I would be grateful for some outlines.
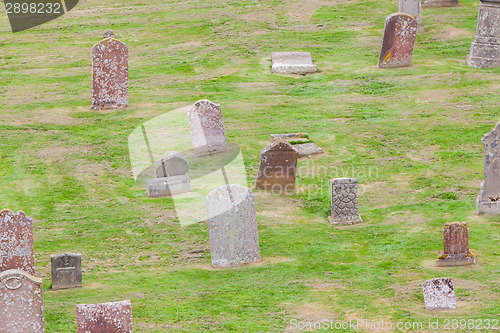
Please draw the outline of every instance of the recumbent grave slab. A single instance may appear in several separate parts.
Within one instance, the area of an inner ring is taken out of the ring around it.
[[[311,55],[309,52],[273,52],[271,56],[272,60],[272,72],[276,73],[285,74],[303,74],[312,73],[316,72],[317,68],[313,63]]]

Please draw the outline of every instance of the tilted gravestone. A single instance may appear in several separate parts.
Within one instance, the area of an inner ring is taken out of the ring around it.
[[[434,279],[427,281],[422,284],[423,290],[424,300],[426,309],[431,310],[456,309],[456,300],[454,290],[453,282],[452,278],[434,278]]]
[[[476,202],[478,214],[496,215],[500,213],[500,122],[496,124],[495,128],[485,135],[481,140],[485,148],[484,173],[484,179],[481,185],[481,190]]]
[[[298,152],[293,148],[291,144],[285,141],[276,141],[261,151],[261,153],[258,171],[255,183],[255,187],[259,189],[270,190],[281,193],[293,190],[295,186],[296,173],[298,157]]]
[[[468,227],[466,222],[453,222],[451,223],[445,223],[443,231],[443,244],[444,250],[438,255],[438,266],[444,267],[451,266],[457,266],[470,265],[475,263],[475,256],[473,251],[469,247]]]
[[[287,74],[303,74],[312,73],[316,72],[317,68],[313,63],[311,55],[309,52],[273,52],[271,56],[272,60],[272,72],[276,73]]]
[[[190,179],[188,175],[189,167],[186,157],[181,153],[173,151],[168,153],[158,160],[155,165],[154,171],[156,178],[147,180],[146,184],[147,192],[149,197],[157,197],[170,196],[191,191],[191,186]]]
[[[476,31],[475,37],[471,45],[470,53],[467,57],[467,63],[469,67],[478,68],[487,68],[500,66],[500,0],[482,0],[479,7]]]
[[[355,224],[363,222],[359,214],[358,199],[357,182],[357,178],[339,178],[331,180],[331,193],[332,215],[328,217],[331,224],[336,225]]]
[[[425,28],[424,29],[424,24],[421,13],[421,0],[398,0],[397,3],[398,12],[401,13],[405,13],[411,15],[416,20],[417,24],[417,33],[419,33],[424,32]]]
[[[209,241],[210,245],[212,266],[216,267],[230,267],[260,261],[260,252],[254,196],[250,189],[237,185],[227,185],[217,188],[208,195],[206,200],[208,216]]]
[[[18,269],[34,276],[35,272],[35,263],[33,237],[33,228],[32,219],[27,216],[22,210],[15,213],[9,209],[4,209],[0,211],[0,272],[12,269]]]
[[[424,7],[451,7],[458,6],[459,4],[459,0],[422,0],[421,4],[423,8]]]
[[[81,258],[81,254],[78,254],[66,252],[61,254],[51,255],[52,290],[56,290],[82,287],[82,277]]]
[[[177,176],[187,174],[189,167],[187,159],[182,153],[174,151],[169,152],[157,161],[155,165],[155,174],[156,178],[160,178],[172,176]]]
[[[388,68],[410,66],[411,62],[417,28],[417,21],[410,15],[401,13],[390,14],[386,19],[384,29],[382,43],[378,63],[378,68]]]
[[[196,156],[203,156],[227,151],[228,149],[222,115],[220,105],[214,103],[208,100],[199,100],[187,111],[192,141],[193,149]]]
[[[0,332],[11,333],[44,333],[45,329],[42,280],[33,276],[21,270],[13,269],[0,273]]]
[[[96,44],[92,49],[92,109],[108,109],[121,108],[128,105],[128,49],[126,45],[115,38],[111,30],[106,30],[104,34],[104,40]]]
[[[132,313],[131,303],[128,299],[124,301],[95,304],[77,304],[75,307],[76,313],[77,333],[128,333],[133,332]]]

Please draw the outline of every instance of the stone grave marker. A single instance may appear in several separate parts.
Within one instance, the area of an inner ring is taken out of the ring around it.
[[[309,139],[308,135],[305,133],[284,133],[282,134],[270,134],[270,139],[271,143],[282,140],[289,142],[298,153],[299,158],[323,153],[322,149]]]
[[[193,147],[194,152],[196,156],[203,156],[227,151],[228,149],[222,115],[220,105],[214,103],[208,100],[199,100],[187,111]]]
[[[411,62],[417,28],[417,22],[412,16],[404,13],[395,13],[390,15],[386,18],[382,42],[378,64],[378,68],[388,68],[410,66]]]
[[[485,148],[484,173],[484,179],[481,185],[481,190],[476,202],[477,204],[477,212],[480,214],[495,215],[500,214],[500,135],[500,122],[496,124],[495,128],[485,135],[481,140]]]
[[[500,0],[495,0],[491,1],[481,1],[478,11],[478,17],[475,37],[471,45],[470,53],[467,57],[467,63],[469,67],[478,68],[487,68],[500,66]]]
[[[457,266],[470,265],[475,263],[475,258],[474,251],[469,248],[468,225],[464,222],[452,222],[450,223],[445,223],[443,231],[443,244],[444,250],[438,255],[438,266],[444,267],[451,266]]]
[[[300,158],[323,153],[322,149],[313,142],[307,142],[309,143],[298,144],[294,144],[293,147],[298,153],[298,157]]]
[[[133,332],[132,313],[132,309],[130,300],[125,300],[125,301],[101,303],[99,304],[79,304],[75,305],[76,313],[77,333],[129,333]]]
[[[44,333],[45,329],[42,279],[33,276],[21,270],[15,269],[0,272],[0,332],[11,333]]]
[[[459,0],[422,0],[421,5],[423,7],[449,7],[454,7],[459,5]]]
[[[52,289],[52,290],[56,290],[82,287],[82,277],[81,258],[81,254],[65,252],[51,256]]]
[[[331,180],[331,193],[332,215],[328,217],[329,220],[332,225],[342,225],[355,224],[363,222],[359,214],[358,203],[357,178],[338,178]]]
[[[126,45],[120,41],[114,38],[114,35],[111,30],[104,31],[104,39],[92,47],[92,109],[110,109],[126,107],[128,104],[128,49]]]
[[[431,310],[456,309],[456,300],[454,290],[453,282],[452,278],[436,278],[427,281],[422,284],[423,290],[424,300],[426,309]]]
[[[170,196],[191,191],[191,186],[190,179],[188,175],[189,167],[186,157],[181,152],[172,151],[165,155],[156,162],[154,169],[154,173],[157,178],[147,180],[146,184],[147,192],[149,197],[157,197]]]
[[[211,259],[213,267],[227,267],[236,266],[248,263],[261,261],[254,195],[251,190],[245,187],[237,185],[226,185],[218,188],[209,194],[206,201],[208,214],[209,239],[211,252]]]
[[[256,179],[255,183],[255,187],[259,189],[270,190],[281,193],[295,189],[295,182],[298,156],[298,152],[293,148],[291,144],[285,141],[277,141],[262,150]]]
[[[421,13],[421,0],[398,0],[397,3],[398,12],[401,13],[405,13],[411,15],[416,20],[417,24],[417,33],[419,33],[424,32],[425,28],[424,29],[424,24]]]
[[[12,269],[19,269],[31,275],[35,275],[35,263],[33,237],[33,228],[32,219],[27,216],[22,210],[15,213],[9,209],[4,209],[0,211],[0,272]]]
[[[313,63],[311,55],[309,52],[273,52],[271,56],[272,60],[272,72],[276,73],[285,74],[302,74],[313,73],[317,71],[317,67]]]

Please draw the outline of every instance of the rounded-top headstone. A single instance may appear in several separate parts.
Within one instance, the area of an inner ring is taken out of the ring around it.
[[[112,30],[110,29],[108,29],[104,31],[103,36],[105,38],[115,37],[114,36],[114,34]]]
[[[157,161],[155,165],[155,174],[156,178],[161,178],[175,176],[184,175],[188,172],[189,168],[188,162],[186,157],[181,152],[171,151],[166,154]]]

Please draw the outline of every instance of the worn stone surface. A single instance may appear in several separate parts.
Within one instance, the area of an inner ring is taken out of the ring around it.
[[[426,309],[431,310],[452,309],[456,309],[456,302],[454,290],[453,282],[452,278],[434,278],[434,279],[427,281],[422,284],[423,290],[424,300]]]
[[[15,213],[9,209],[4,209],[0,211],[0,272],[12,269],[17,269],[22,270],[34,276],[35,272],[35,263],[33,237],[33,228],[32,219],[27,216],[22,210]]]
[[[203,156],[227,151],[228,149],[222,115],[220,105],[214,103],[208,100],[199,100],[187,111],[194,153],[198,156]]]
[[[495,215],[500,214],[500,132],[500,122],[496,124],[495,128],[485,135],[481,140],[485,148],[484,173],[484,179],[481,186],[480,194],[477,199],[477,212],[480,214]]]
[[[331,192],[332,214],[329,218],[330,223],[335,225],[338,224],[342,225],[347,224],[354,224],[363,222],[359,214],[358,202],[357,179],[355,178],[338,178],[331,180]]]
[[[260,252],[256,214],[254,195],[251,190],[245,187],[237,185],[226,185],[218,188],[210,193],[207,197],[206,201],[208,216],[209,241],[210,243],[212,266],[216,267],[227,267],[260,261]]]
[[[298,152],[293,148],[291,144],[285,141],[277,141],[262,150],[256,179],[255,183],[255,187],[261,189],[270,190],[281,193],[295,189],[295,182],[298,156]]]
[[[417,22],[412,16],[404,13],[396,13],[390,15],[386,18],[382,42],[378,64],[378,67],[383,68],[388,68],[410,66],[411,62],[417,28]]]
[[[45,332],[42,279],[33,276],[21,270],[14,269],[0,273],[0,332],[11,333],[40,333]]]
[[[290,142],[291,141],[309,141],[307,133],[283,133],[281,134],[270,134],[270,142],[281,141],[285,140],[286,141]]]
[[[479,9],[475,37],[471,45],[470,53],[467,57],[467,63],[469,67],[478,68],[483,68],[496,67],[500,66],[500,0],[494,1],[481,1]]]
[[[303,74],[312,73],[316,72],[317,68],[313,63],[311,55],[309,52],[273,52],[271,57],[272,59],[272,72],[276,73],[287,74]]]
[[[416,20],[417,24],[417,33],[419,33],[424,32],[425,28],[424,29],[424,24],[421,13],[421,0],[398,0],[397,3],[398,12],[403,13],[405,13],[411,15]]]
[[[310,143],[298,144],[294,144],[293,147],[298,153],[298,157],[305,157],[318,154],[322,154],[323,152],[321,148],[314,143],[312,142],[308,142]]]
[[[146,186],[147,193],[149,197],[159,197],[170,196],[187,192],[191,191],[191,185],[189,176],[187,175],[174,176],[151,179],[147,179]]]
[[[126,45],[113,37],[112,31],[106,30],[104,34],[104,40],[96,44],[92,49],[92,109],[106,109],[121,108],[128,105],[128,49]]]
[[[454,7],[459,5],[459,0],[422,0],[421,5],[421,6],[426,8],[439,7]]]
[[[125,301],[94,304],[76,304],[76,313],[77,333],[126,333],[133,332],[132,315],[132,309],[130,300],[125,300]]]
[[[475,260],[474,252],[469,249],[468,227],[466,222],[452,222],[450,223],[445,223],[443,231],[443,244],[444,250],[438,255],[438,266],[446,267],[447,266],[458,266],[474,264]]]
[[[52,290],[66,289],[73,288],[77,288],[82,287],[82,277],[81,258],[81,254],[65,252],[51,256]]]
[[[182,153],[174,151],[168,153],[158,160],[155,165],[155,174],[157,178],[160,178],[172,176],[178,176],[187,174],[189,170],[189,167],[187,159]]]

